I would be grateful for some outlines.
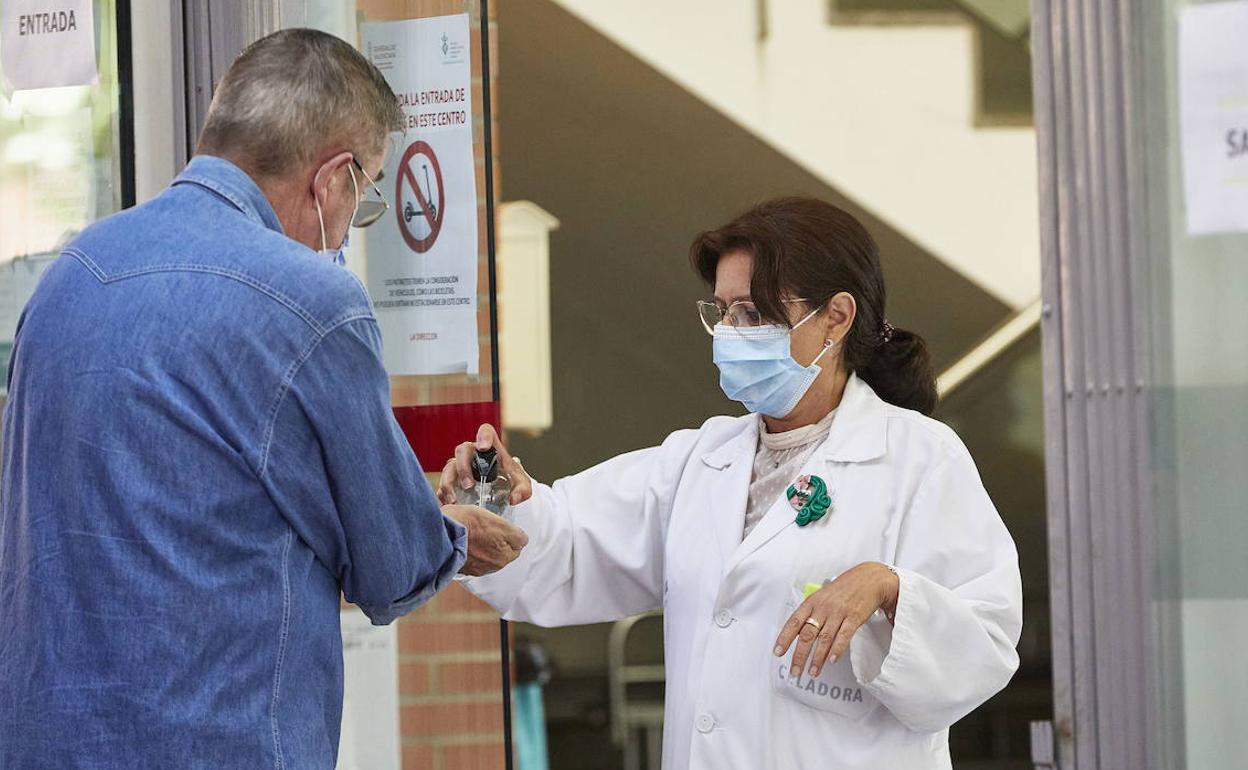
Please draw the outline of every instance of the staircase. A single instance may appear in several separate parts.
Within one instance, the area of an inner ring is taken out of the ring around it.
[[[862,207],[1013,310],[1026,308],[1039,294],[1039,226],[1034,132],[1031,126],[1026,8],[1016,0],[688,0],[676,4],[662,0],[556,0],[557,4]]]
[[[973,60],[975,68],[975,124],[979,126],[1032,126],[1030,38],[1030,0],[829,0],[829,23],[835,25],[901,26],[970,25],[973,31]]]

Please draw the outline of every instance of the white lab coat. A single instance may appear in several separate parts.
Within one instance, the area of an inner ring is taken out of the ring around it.
[[[699,429],[676,432],[658,447],[625,454],[550,486],[536,485],[532,500],[516,508],[517,521],[531,542],[516,561],[493,575],[464,582],[508,619],[553,626],[609,621],[660,607],[665,611],[666,702],[663,770],[949,769],[947,728],[1005,686],[1018,665],[1016,647],[1021,627],[1021,585],[1015,545],[983,487],[972,459],[954,432],[937,421],[885,403],[862,381],[851,377],[830,434],[801,472],[823,477],[833,497],[833,509],[819,521],[798,528],[789,501],[781,497],[742,543],[743,520],[758,435],[758,416],[712,418]],[[832,578],[866,560],[895,565],[901,581],[894,628],[879,611],[854,636],[849,653],[812,681],[786,679],[788,660],[772,656],[774,641],[806,584]]]

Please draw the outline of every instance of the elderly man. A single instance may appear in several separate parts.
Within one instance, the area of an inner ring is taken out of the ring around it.
[[[334,259],[351,225],[376,219],[381,203],[364,195],[380,172],[387,135],[402,121],[396,98],[376,69],[349,45],[319,31],[289,29],[256,42],[239,57],[217,89],[197,155],[167,191],[146,204],[102,221],[84,231],[49,269],[22,317],[13,356],[4,425],[0,541],[0,768],[332,768],[335,762],[342,707],[339,592],[381,625],[428,600],[455,575],[491,572],[513,559],[525,541],[523,533],[479,508],[440,507],[392,417],[378,327],[362,285]]]

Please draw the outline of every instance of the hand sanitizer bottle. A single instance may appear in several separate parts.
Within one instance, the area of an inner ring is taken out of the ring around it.
[[[481,507],[512,521],[512,512],[509,503],[512,487],[508,477],[500,473],[498,456],[496,450],[492,448],[487,450],[477,450],[472,462],[472,470],[474,483],[471,488],[456,487],[456,497],[459,504]]]

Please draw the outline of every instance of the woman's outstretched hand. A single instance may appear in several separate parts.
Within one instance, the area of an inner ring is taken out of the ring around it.
[[[533,493],[532,481],[518,459],[509,453],[493,427],[487,424],[480,427],[475,442],[464,442],[456,448],[454,457],[447,461],[440,478],[437,492],[439,500],[444,504],[454,504],[456,500],[456,488],[470,489],[474,483],[471,467],[474,452],[492,449],[497,450],[501,472],[511,481],[512,491],[509,501],[512,506],[529,499]]]

